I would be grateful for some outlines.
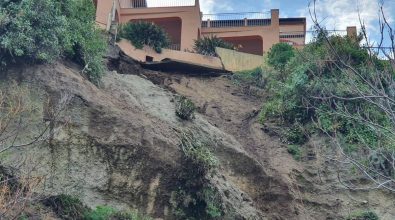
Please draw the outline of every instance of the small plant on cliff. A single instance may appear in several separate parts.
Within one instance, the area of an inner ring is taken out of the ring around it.
[[[120,29],[120,34],[119,32],[120,37],[129,40],[136,48],[141,49],[146,45],[154,49],[156,52],[161,53],[162,49],[167,47],[171,44],[168,36],[164,29],[153,23],[144,21],[139,21],[137,22],[131,22],[127,24],[122,25]]]
[[[181,140],[180,147],[183,152],[182,169],[180,170],[178,180],[174,187],[174,190],[170,199],[170,203],[174,219],[189,219],[193,220],[202,219],[215,219],[222,216],[222,210],[221,200],[216,189],[212,188],[208,179],[208,175],[211,174],[214,169],[218,164],[218,160],[208,148],[209,144],[199,139],[193,133],[189,132],[182,132],[180,136]]]
[[[230,43],[226,42],[222,39],[215,36],[210,36],[208,37],[206,36],[195,41],[195,43],[194,50],[198,53],[203,55],[212,56],[218,56],[215,49],[217,47],[234,50],[234,45],[233,45]]]
[[[64,194],[57,196],[53,196],[46,199],[43,202],[44,205],[51,208],[57,216],[61,218],[62,219],[68,220],[81,219],[84,217],[85,213],[89,211],[90,209],[83,204],[78,198],[68,195],[62,195]]]
[[[203,172],[201,173],[206,173],[212,169],[218,164],[218,160],[208,148],[206,143],[203,142],[194,136],[192,133],[187,132],[182,134],[181,139],[181,148],[185,156],[194,164],[195,164],[199,171]]]
[[[371,211],[364,211],[360,212],[356,212],[347,217],[346,220],[379,220],[379,218],[377,214]]]
[[[196,108],[193,102],[185,97],[183,96],[181,96],[176,98],[176,115],[180,118],[184,120],[189,120],[194,119],[194,113],[196,109]]]

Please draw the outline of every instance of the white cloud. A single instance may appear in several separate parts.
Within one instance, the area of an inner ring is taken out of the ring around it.
[[[200,3],[201,11],[204,13],[212,13],[214,12],[215,4],[216,1],[214,0],[201,0]]]
[[[378,19],[380,15],[380,8],[379,3],[382,0],[317,0],[315,9],[317,16],[318,22],[329,30],[345,30],[349,26],[356,26],[360,29],[359,15],[366,27],[371,43],[376,39],[379,32],[379,26]],[[307,28],[310,29],[313,25],[311,17],[309,13],[309,8],[306,8],[299,11],[301,16],[305,16],[307,19]],[[383,8],[387,16],[388,15],[387,19],[391,22],[393,21],[391,6],[395,6],[395,5],[387,5]],[[307,39],[311,39],[311,35],[307,35]],[[311,4],[310,9],[312,10],[315,8]]]
[[[377,30],[378,25],[377,21],[379,16],[379,0],[318,0],[316,6],[316,12],[319,22],[323,22],[321,24],[325,26],[329,29],[338,29],[345,30],[347,26],[359,26],[359,13],[361,18],[369,31],[373,31]],[[308,8],[307,8],[300,11],[301,16],[307,17],[309,22],[308,26],[312,26],[312,23]],[[313,6],[311,5],[310,9],[313,10]]]
[[[230,3],[229,0],[200,0],[201,11],[206,14],[215,13],[228,12],[232,12],[232,11],[236,12],[238,11],[234,11],[233,7],[228,3]]]

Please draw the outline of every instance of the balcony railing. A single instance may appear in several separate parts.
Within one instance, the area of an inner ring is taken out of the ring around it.
[[[179,44],[172,44],[167,47],[166,48],[166,49],[180,51],[181,49],[181,45]]]
[[[202,18],[202,27],[210,27],[215,28],[228,27],[232,27],[255,26],[267,26],[271,25],[271,16],[269,12],[248,12],[246,13],[232,13],[210,14],[204,14]]]
[[[164,7],[176,7],[191,6],[195,6],[195,0],[119,0],[122,9],[123,8],[145,8]]]
[[[280,39],[291,39],[300,38],[304,38],[306,37],[306,33],[304,32],[298,31],[294,31],[296,32],[280,32]]]

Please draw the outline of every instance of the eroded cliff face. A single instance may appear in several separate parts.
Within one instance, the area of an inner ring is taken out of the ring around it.
[[[55,126],[62,126],[47,144],[14,150],[4,163],[14,167],[19,167],[23,170],[29,170],[33,163],[35,168],[31,172],[37,176],[45,176],[45,181],[40,189],[42,193],[49,195],[64,194],[78,195],[85,203],[93,207],[106,204],[120,208],[136,208],[154,217],[172,219],[171,195],[178,190],[180,176],[187,171],[182,161],[182,153],[179,147],[179,130],[189,130],[215,143],[211,150],[217,152],[219,160],[223,163],[210,178],[211,183],[223,197],[223,206],[232,211],[228,218],[264,219],[264,215],[256,208],[252,197],[237,186],[237,182],[227,181],[231,178],[240,178],[244,185],[257,190],[270,179],[254,160],[250,158],[235,138],[221,131],[199,114],[192,122],[184,122],[175,117],[174,94],[153,84],[149,80],[133,75],[122,75],[112,72],[104,76],[102,88],[97,88],[82,77],[71,68],[59,63],[49,66],[39,66],[20,71],[23,82],[43,88],[53,100],[66,93],[73,97]],[[20,163],[27,157],[29,163]],[[48,104],[42,98],[44,107]],[[61,121],[67,121],[66,125]]]
[[[41,88],[40,97],[37,101],[43,107],[36,117],[45,119],[45,113],[48,103],[44,97],[56,100],[64,94],[69,94],[72,99],[52,128],[59,129],[48,142],[26,148],[13,149],[2,162],[8,166],[15,167],[46,179],[36,191],[45,195],[75,194],[90,206],[108,205],[123,209],[137,209],[155,218],[164,219],[174,219],[172,196],[176,193],[189,171],[183,158],[183,153],[180,149],[180,131],[188,130],[211,143],[210,147],[219,161],[219,166],[207,178],[211,187],[217,191],[224,209],[222,219],[336,219],[346,215],[349,210],[356,207],[373,208],[388,220],[395,216],[393,197],[383,195],[380,191],[373,194],[352,194],[357,198],[348,199],[349,192],[343,189],[330,190],[335,184],[335,177],[331,174],[316,174],[321,161],[303,165],[293,160],[277,137],[269,135],[265,129],[257,121],[257,113],[264,98],[248,95],[240,86],[234,85],[227,77],[205,78],[193,77],[186,75],[169,75],[142,69],[132,62],[119,59],[113,68],[120,71],[108,72],[103,79],[103,84],[97,87],[85,80],[71,64],[59,63],[11,70],[10,75],[19,74],[19,80],[33,88],[37,87]],[[193,100],[200,109],[193,121],[181,121],[175,114],[174,98],[176,94],[184,95]],[[370,203],[376,198],[375,205]]]

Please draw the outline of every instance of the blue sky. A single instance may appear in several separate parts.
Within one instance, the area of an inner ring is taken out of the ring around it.
[[[318,0],[317,5],[317,13],[318,11],[320,21],[329,29],[345,30],[347,26],[359,26],[358,15],[358,10],[359,10],[362,18],[365,23],[372,41],[378,40],[378,22],[379,2],[384,1],[385,9],[388,18],[391,24],[394,19],[395,13],[395,0]],[[280,9],[280,17],[308,17],[308,27],[310,27],[312,23],[309,18],[308,6],[309,0],[226,0],[200,0],[201,8],[204,13],[237,12],[252,12],[267,11],[271,9]]]

